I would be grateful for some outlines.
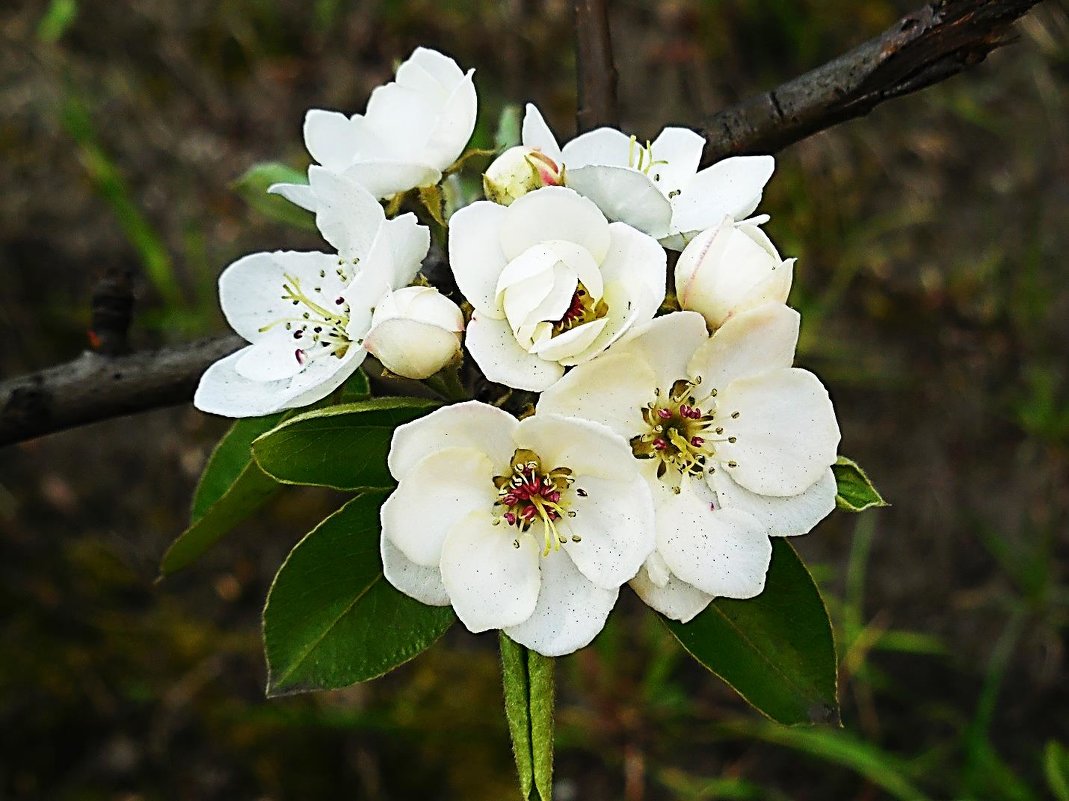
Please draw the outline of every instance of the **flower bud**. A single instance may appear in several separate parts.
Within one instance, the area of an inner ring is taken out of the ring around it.
[[[398,375],[414,379],[424,379],[436,373],[456,357],[462,344],[460,334],[464,328],[463,314],[457,305],[431,287],[411,286],[394,291],[385,297],[373,313],[370,330],[364,341],[364,348],[381,362],[385,368]]]
[[[502,205],[509,205],[519,197],[544,186],[557,186],[563,183],[562,169],[551,159],[538,149],[522,146],[515,146],[501,154],[489,167],[483,177],[484,192],[487,199]]]
[[[770,302],[785,303],[791,287],[794,259],[782,260],[774,245],[760,228],[748,222],[737,223],[728,216],[720,225],[702,231],[682,251],[675,268],[676,291],[681,308],[701,313],[711,328],[718,328],[735,313]]]

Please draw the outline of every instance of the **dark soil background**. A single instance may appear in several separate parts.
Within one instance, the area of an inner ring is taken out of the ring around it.
[[[783,253],[799,257],[792,302],[804,312],[800,362],[821,374],[837,403],[845,452],[865,466],[893,507],[857,517],[836,514],[797,543],[828,595],[842,661],[843,731],[772,728],[688,659],[629,592],[596,646],[561,662],[557,794],[560,801],[616,799],[1066,799],[1052,743],[1069,744],[1069,280],[1069,14],[1065,3],[1048,0],[1020,23],[1018,40],[972,71],[785,150],[761,208]],[[340,499],[324,492],[290,491],[195,566],[155,585],[157,559],[185,524],[196,476],[226,423],[186,406],[103,423],[0,451],[0,799],[500,799],[516,797],[492,638],[454,630],[430,652],[383,679],[342,692],[266,701],[258,615],[270,580],[289,547]],[[230,185],[249,165],[269,159],[305,166],[300,122],[309,106],[356,111],[417,43],[437,47],[477,70],[482,136],[491,135],[503,103],[535,100],[559,133],[573,130],[574,82],[570,3],[299,0],[7,0],[0,9],[0,372],[7,377],[69,359],[86,347],[90,292],[106,269],[130,269],[136,282],[135,347],[177,342],[225,329],[215,301],[215,277],[230,260],[256,249],[316,247],[316,237],[275,223],[247,205]],[[879,32],[913,4],[884,0],[741,0],[717,3],[617,1],[612,8],[624,123],[643,138],[784,80]]]

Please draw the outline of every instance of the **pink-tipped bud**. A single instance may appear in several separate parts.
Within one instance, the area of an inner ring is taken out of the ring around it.
[[[507,150],[491,163],[483,177],[484,192],[487,199],[506,206],[522,196],[545,186],[560,186],[563,182],[562,170],[554,161],[540,151],[526,146],[517,146]]]

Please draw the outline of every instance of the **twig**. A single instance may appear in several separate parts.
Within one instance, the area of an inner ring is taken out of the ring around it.
[[[881,102],[930,86],[980,62],[992,50],[1010,40],[1012,24],[1040,0],[942,0],[909,14],[885,33],[829,63],[775,89],[713,115],[705,122],[706,161],[747,153],[773,153],[816,132],[866,113]],[[88,353],[68,364],[0,383],[0,446],[82,424],[189,401],[200,374],[212,362],[236,349],[242,343],[237,337],[229,336],[162,351],[111,357]],[[605,0],[574,0],[579,94],[578,126],[582,130],[616,121],[616,73],[613,64]]]
[[[613,57],[606,0],[574,0],[575,47],[577,71],[577,128],[579,133],[604,125],[618,126],[617,83],[618,76]]]
[[[942,0],[908,14],[888,30],[842,56],[772,90],[750,98],[705,120],[703,132],[707,141],[704,158],[707,163],[732,155],[773,153],[840,122],[867,114],[878,104],[940,82],[984,60],[989,52],[1011,40],[1011,26],[1040,0]]]
[[[0,446],[80,425],[132,413],[188,402],[200,376],[211,363],[236,350],[244,342],[239,336],[231,335],[167,349],[116,356],[87,352],[70,362],[30,375],[0,383]]]

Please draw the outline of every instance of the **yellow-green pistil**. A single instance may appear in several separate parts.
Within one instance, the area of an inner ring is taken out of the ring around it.
[[[694,392],[701,379],[693,382],[681,379],[675,382],[667,395],[657,389],[653,400],[640,411],[647,430],[629,440],[635,458],[659,460],[656,476],[678,492],[682,476],[700,478],[706,469],[706,463],[715,453],[714,442],[724,440],[722,427],[715,425],[715,388],[708,397],[714,408],[704,411],[698,407]],[[727,441],[734,442],[736,437],[726,437]]]
[[[543,557],[568,540],[558,531],[557,523],[566,517],[574,517],[576,512],[568,510],[568,502],[561,497],[573,482],[572,471],[564,466],[545,471],[537,454],[527,449],[517,449],[512,457],[509,474],[494,477],[493,481],[498,493],[495,505],[504,509],[499,519],[526,532],[537,519],[542,522],[544,542]],[[519,540],[514,540],[514,546],[519,548]],[[572,539],[577,542],[581,539],[573,535]]]

